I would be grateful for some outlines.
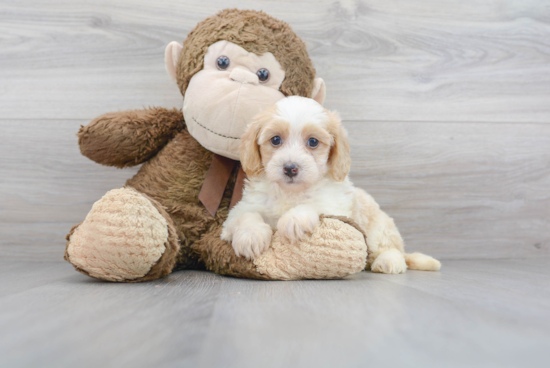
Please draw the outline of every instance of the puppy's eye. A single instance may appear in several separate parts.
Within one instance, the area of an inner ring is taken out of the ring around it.
[[[266,82],[269,78],[270,75],[268,70],[264,68],[260,69],[256,73],[258,77],[260,82]]]
[[[272,137],[270,141],[272,145],[276,147],[277,146],[279,146],[282,142],[282,141],[281,137],[277,136],[273,136],[275,137]]]
[[[230,64],[230,60],[227,56],[223,56],[223,55],[218,57],[216,65],[219,70],[224,70],[228,68]]]
[[[318,146],[319,142],[316,138],[309,138],[308,142],[308,146],[312,148],[314,148]]]

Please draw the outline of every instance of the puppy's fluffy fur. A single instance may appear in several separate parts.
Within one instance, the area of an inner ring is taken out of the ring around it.
[[[328,111],[312,99],[294,96],[283,99],[267,110],[257,115],[243,136],[241,144],[241,164],[248,177],[241,200],[231,211],[223,227],[222,239],[231,241],[236,254],[251,259],[259,255],[269,247],[274,228],[292,243],[302,240],[319,225],[319,214],[350,217],[359,225],[367,236],[368,247],[371,253],[367,262],[373,272],[402,273],[408,268],[422,270],[439,270],[440,262],[431,257],[419,253],[405,254],[403,241],[392,218],[382,211],[372,197],[362,190],[354,187],[348,177],[351,163],[347,135],[337,114]]]

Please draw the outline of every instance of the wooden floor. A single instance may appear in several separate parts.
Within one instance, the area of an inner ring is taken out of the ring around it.
[[[0,270],[0,367],[358,367],[547,367],[550,356],[550,269],[548,261],[534,260],[447,261],[441,273],[411,271],[403,275],[381,275],[364,272],[344,280],[332,281],[267,282],[228,278],[205,272],[187,271],[175,273],[165,279],[143,284],[115,284],[96,281],[74,272],[70,265],[62,263],[1,262]]]

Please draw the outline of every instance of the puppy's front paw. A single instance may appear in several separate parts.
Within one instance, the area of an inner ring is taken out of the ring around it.
[[[220,238],[225,241],[231,242],[233,235],[233,231],[232,227],[234,226],[230,227],[232,228],[224,226],[222,230]]]
[[[407,265],[405,261],[404,254],[396,249],[391,249],[382,253],[376,258],[372,264],[371,268],[372,272],[390,274],[398,274],[406,272],[407,268]]]
[[[237,256],[243,256],[248,259],[254,259],[254,257],[260,256],[264,251],[268,249],[271,243],[272,231],[271,227],[266,223],[263,220],[260,215],[256,213],[257,214],[245,214],[241,219],[233,231],[232,242],[232,246]]]
[[[282,237],[293,243],[300,241],[305,238],[308,233],[312,233],[313,231],[320,223],[319,216],[313,209],[305,208],[301,208],[298,206],[285,213],[278,221],[277,228]]]

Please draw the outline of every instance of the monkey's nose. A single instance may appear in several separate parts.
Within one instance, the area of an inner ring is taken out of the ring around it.
[[[295,177],[298,173],[299,170],[296,164],[292,163],[285,163],[284,166],[283,170],[285,175],[291,178]]]
[[[234,68],[231,73],[230,72],[229,78],[237,82],[244,83],[255,84],[255,85],[259,84],[259,80],[257,75],[247,70],[240,68]]]

